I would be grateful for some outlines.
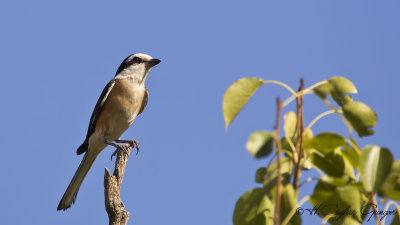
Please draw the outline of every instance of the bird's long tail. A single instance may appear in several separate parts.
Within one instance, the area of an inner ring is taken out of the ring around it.
[[[57,208],[57,210],[65,210],[69,208],[74,202],[80,187],[83,181],[94,162],[97,157],[97,155],[87,152],[81,162],[67,189],[64,194]]]

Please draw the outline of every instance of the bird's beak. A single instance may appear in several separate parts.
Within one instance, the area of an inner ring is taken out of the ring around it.
[[[152,59],[148,62],[151,67],[152,67],[160,63],[162,61],[158,59]]]

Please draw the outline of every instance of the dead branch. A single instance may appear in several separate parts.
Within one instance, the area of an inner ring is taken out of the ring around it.
[[[299,95],[297,98],[297,129],[296,127],[297,133],[297,139],[296,148],[297,156],[297,160],[295,160],[294,178],[293,185],[297,194],[298,196],[299,182],[301,172],[300,163],[301,165],[301,160],[303,157],[303,150],[302,146],[303,142],[304,122],[303,111],[303,95]],[[301,78],[300,83],[299,94],[304,88],[304,80],[302,79]]]
[[[120,198],[120,191],[122,182],[124,175],[127,162],[132,149],[135,146],[131,146],[126,150],[117,150],[117,154],[114,172],[112,177],[109,170],[105,167],[104,183],[105,207],[109,217],[109,225],[126,225],[128,221],[130,214],[126,209]]]
[[[281,153],[280,132],[280,119],[281,115],[282,105],[280,98],[278,96],[277,101],[277,112],[276,119],[275,134],[275,138],[277,154],[278,157],[277,162],[277,181],[276,198],[276,202],[274,220],[274,225],[278,225],[280,222],[280,215],[281,195],[281,191],[282,185],[281,181],[282,177],[281,170]]]

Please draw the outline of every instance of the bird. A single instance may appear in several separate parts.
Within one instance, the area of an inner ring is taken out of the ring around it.
[[[106,85],[99,98],[92,113],[89,124],[86,137],[82,144],[78,147],[77,152],[78,155],[85,153],[85,154],[77,170],[58,205],[57,210],[67,210],[75,201],[77,194],[82,183],[87,174],[100,152],[108,146],[112,146],[126,151],[128,143],[132,147],[136,147],[139,152],[139,143],[135,140],[120,140],[121,135],[130,127],[138,115],[142,113],[147,104],[148,98],[148,91],[145,85],[145,81],[152,67],[160,63],[161,61],[143,53],[137,53],[127,56],[120,65],[113,79]]]

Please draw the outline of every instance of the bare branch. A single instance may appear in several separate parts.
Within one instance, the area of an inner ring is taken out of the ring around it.
[[[282,187],[281,180],[281,155],[280,134],[280,121],[282,105],[280,98],[278,96],[277,101],[277,113],[276,118],[275,135],[275,139],[278,159],[277,160],[277,188],[276,193],[277,191],[276,198],[276,203],[274,219],[274,224],[277,225],[279,224],[280,214],[281,193],[281,185]]]
[[[109,217],[109,225],[126,225],[128,221],[130,214],[126,209],[120,198],[120,191],[125,170],[128,159],[132,149],[135,146],[131,146],[125,150],[117,149],[117,154],[114,172],[111,177],[110,171],[106,167],[105,170],[104,181],[105,207]]]
[[[296,145],[297,157],[299,157],[295,161],[294,178],[293,185],[297,194],[298,192],[300,175],[301,173],[300,169],[300,165],[303,153],[302,145],[303,141],[304,122],[303,115],[303,95],[299,95],[297,98],[297,141]],[[301,78],[299,92],[302,92],[304,88],[304,80],[302,79]]]

